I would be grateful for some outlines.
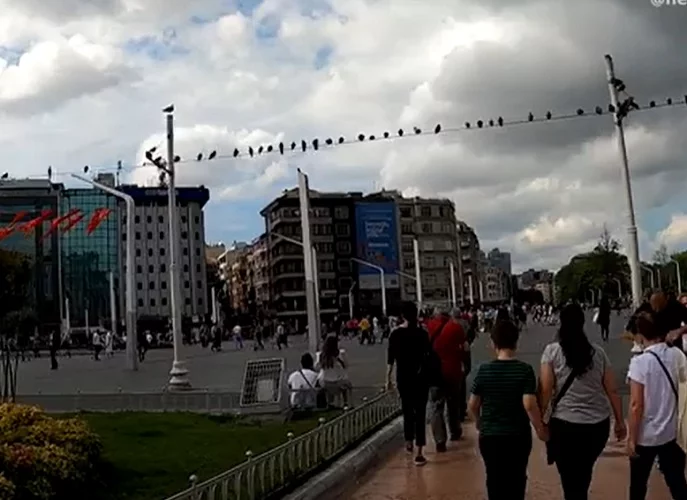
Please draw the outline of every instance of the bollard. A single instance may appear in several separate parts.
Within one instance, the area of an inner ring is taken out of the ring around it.
[[[318,420],[318,423],[321,427],[326,421],[326,419],[324,417],[320,417]]]
[[[195,488],[199,480],[197,475],[196,474],[191,474],[193,475],[190,475],[188,481],[189,479],[190,486],[191,488]]]
[[[287,434],[287,438],[290,442],[294,437],[294,433],[292,432],[288,432]]]
[[[253,452],[249,450],[245,452],[245,454],[247,461],[250,461],[252,459],[253,453]]]

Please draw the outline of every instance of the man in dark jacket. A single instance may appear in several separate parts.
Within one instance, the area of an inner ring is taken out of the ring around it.
[[[687,333],[687,321],[687,308],[675,299],[668,298],[664,292],[656,292],[634,312],[626,327],[626,331],[633,334],[636,334],[636,319],[639,313],[646,312],[650,313],[654,318],[655,324],[660,334],[666,338],[666,342],[682,349],[683,347],[682,336]]]

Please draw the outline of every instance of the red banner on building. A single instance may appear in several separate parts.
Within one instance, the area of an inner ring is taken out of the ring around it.
[[[45,234],[42,239],[42,241],[46,239],[59,229],[60,226],[65,222],[70,223],[72,219],[81,213],[81,211],[77,209],[70,210],[70,212],[63,216],[54,218],[51,222],[51,226]]]
[[[106,208],[99,208],[94,211],[88,224],[85,232],[90,236],[99,226],[110,214],[113,210]]]
[[[84,214],[80,212],[74,216],[68,221],[66,225],[62,227],[62,233],[64,234],[72,229],[77,224],[82,220],[85,218],[85,214]]]
[[[41,213],[41,215],[19,226],[17,229],[22,232],[27,236],[28,236],[30,232],[34,230],[40,225],[51,217],[54,211],[47,209]]]

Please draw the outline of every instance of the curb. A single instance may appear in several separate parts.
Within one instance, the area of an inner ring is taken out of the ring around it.
[[[284,500],[316,500],[324,498],[331,500],[341,497],[344,488],[351,486],[370,470],[371,465],[380,461],[398,444],[402,433],[403,425],[403,417],[398,417],[364,442],[358,447],[345,455],[325,471],[309,480],[306,484],[294,492],[284,497]]]

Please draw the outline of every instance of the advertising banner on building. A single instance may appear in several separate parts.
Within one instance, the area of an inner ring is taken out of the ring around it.
[[[399,282],[397,272],[400,261],[398,242],[396,207],[393,202],[362,202],[356,204],[356,211],[357,258],[363,261],[371,263],[384,269],[386,289],[398,288]],[[358,263],[359,273],[358,286],[362,289],[381,289],[380,270]]]

